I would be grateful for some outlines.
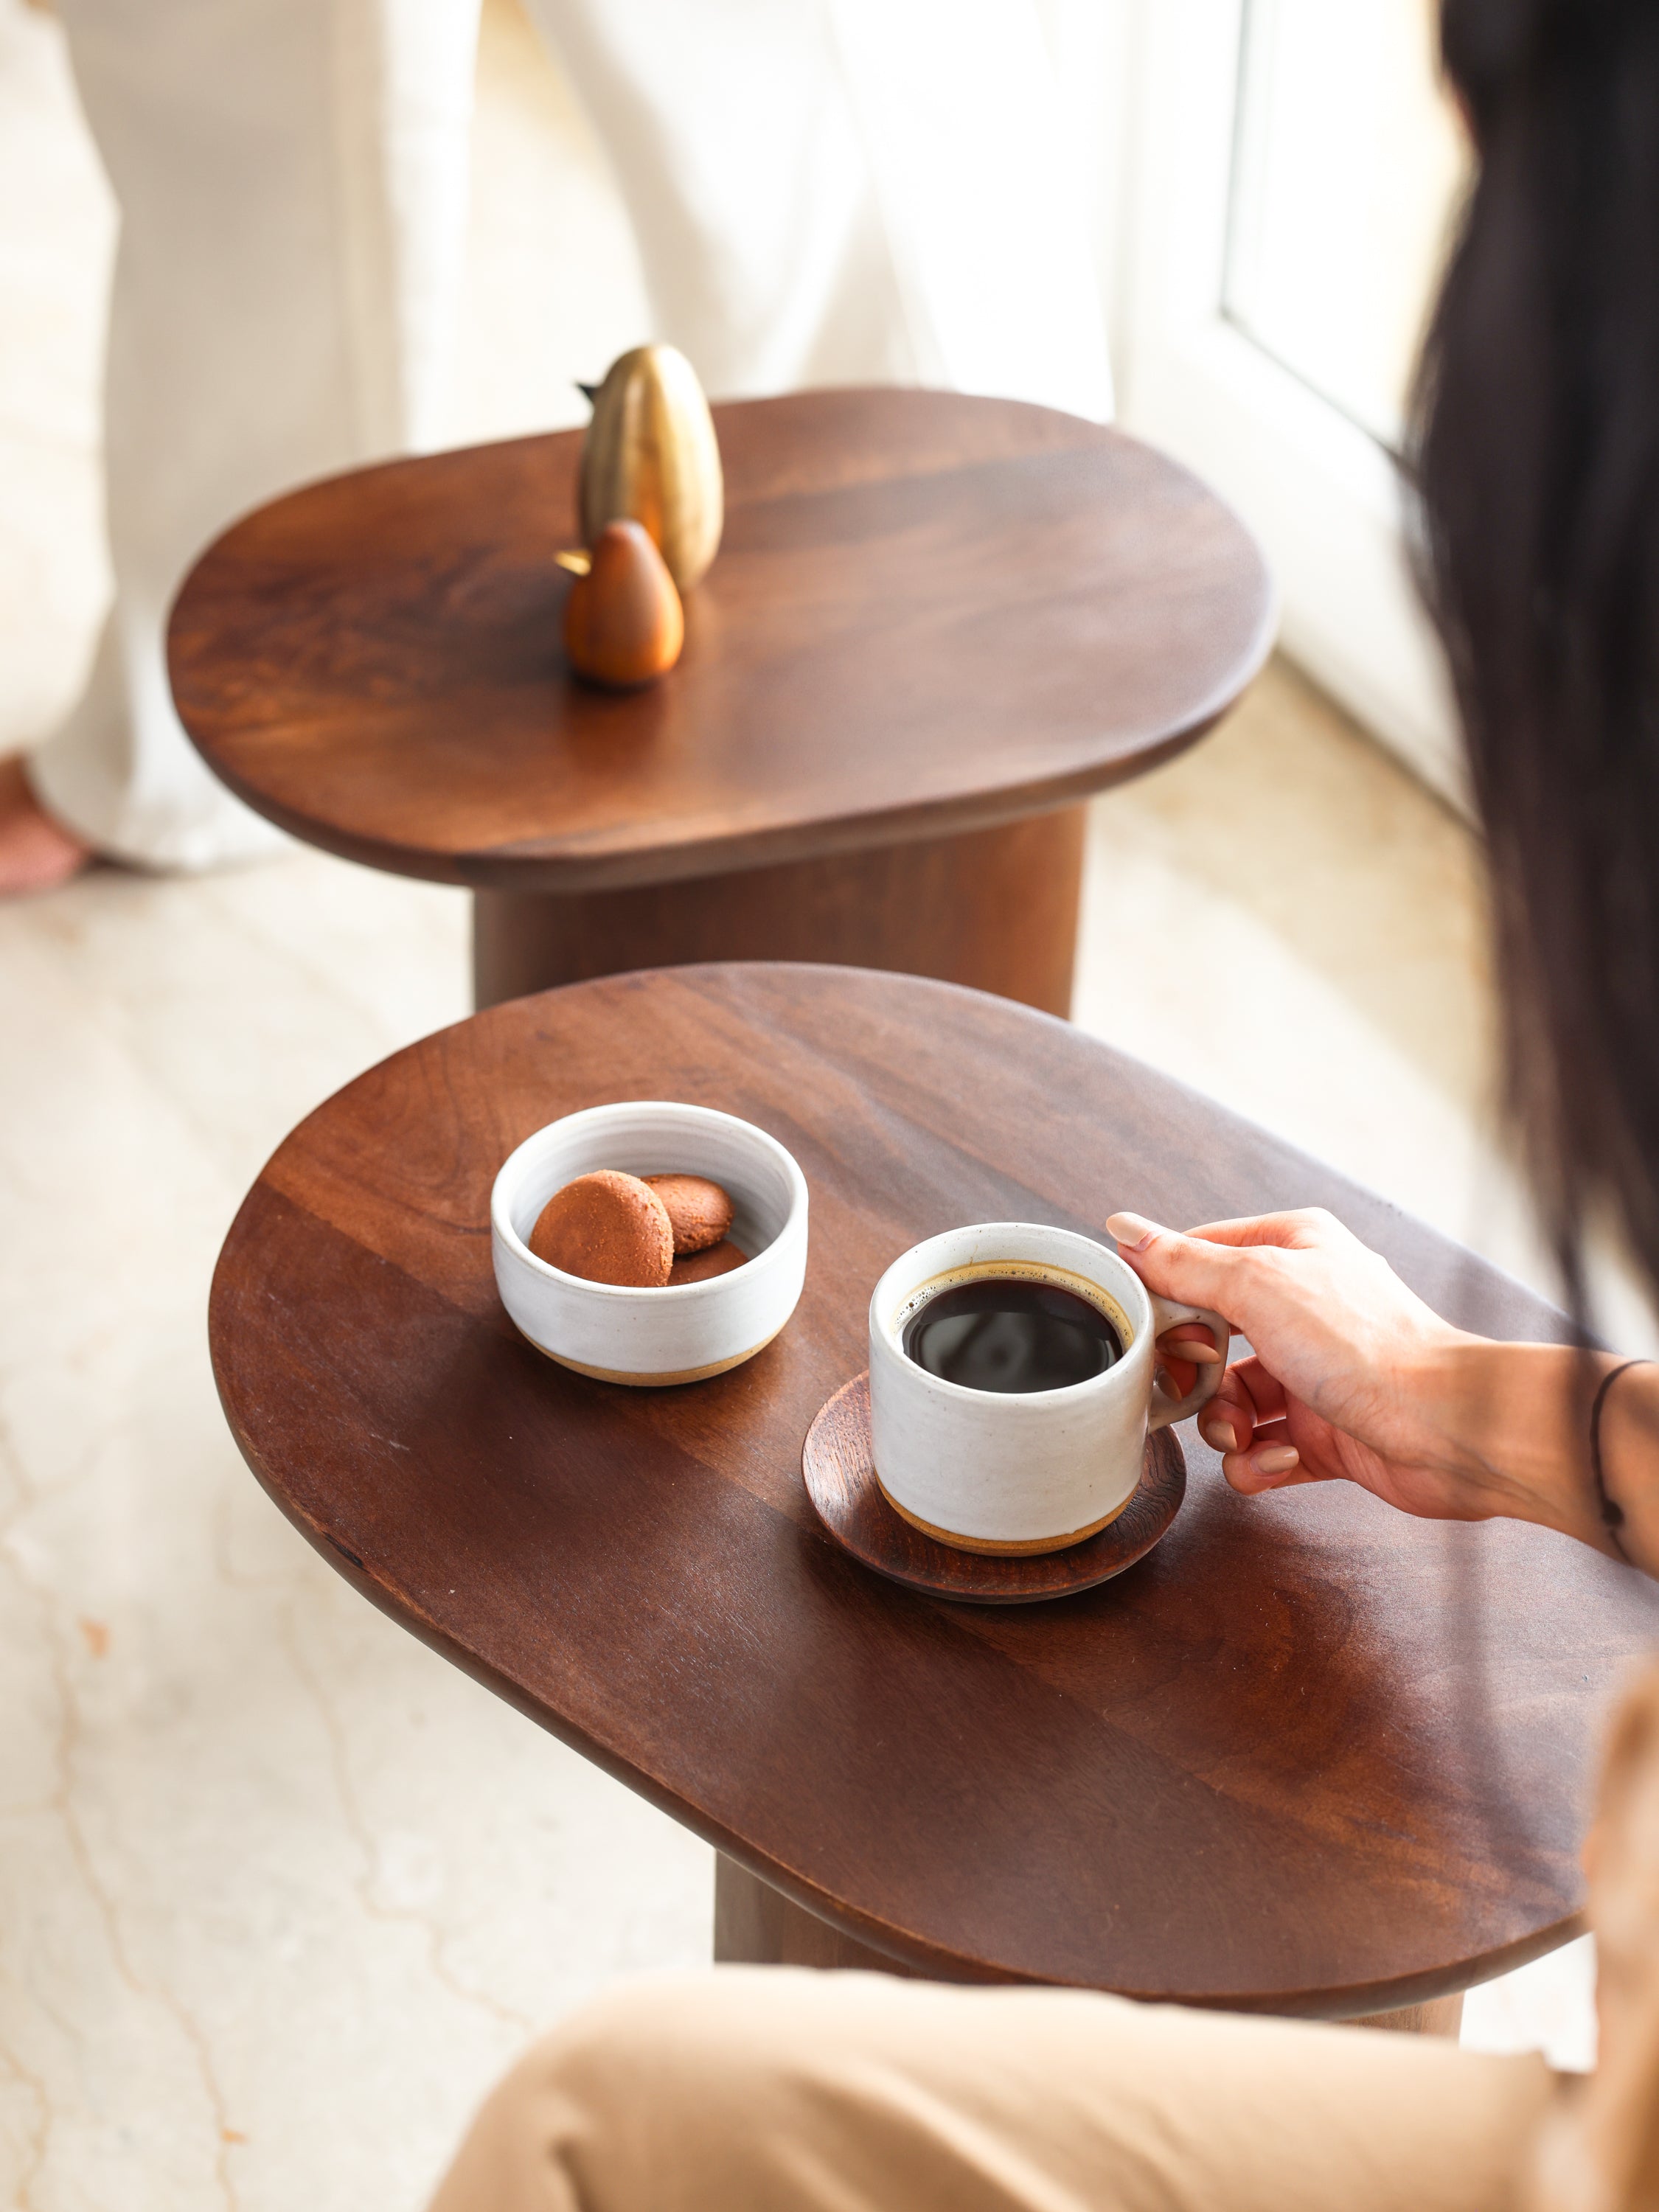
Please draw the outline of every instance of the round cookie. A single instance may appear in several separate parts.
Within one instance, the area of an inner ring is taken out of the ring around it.
[[[709,1178],[684,1174],[663,1174],[645,1178],[666,1208],[672,1228],[677,1258],[713,1246],[726,1237],[733,1219],[733,1204],[725,1189]]]
[[[673,1256],[673,1234],[667,1211],[659,1197],[640,1178],[603,1169],[580,1176],[555,1193],[543,1210],[527,1241],[531,1253],[549,1264],[586,1279],[627,1287],[661,1287],[668,1283]]]
[[[668,1279],[670,1287],[705,1280],[730,1272],[746,1264],[746,1255],[727,1239],[675,1259]]]

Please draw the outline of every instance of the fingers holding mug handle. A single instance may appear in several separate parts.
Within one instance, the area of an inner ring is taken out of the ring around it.
[[[1226,1372],[1231,1331],[1230,1323],[1215,1311],[1169,1300],[1149,1292],[1155,1340],[1183,1323],[1199,1323],[1210,1334],[1218,1358],[1200,1366],[1193,1389],[1181,1400],[1170,1400],[1155,1387],[1149,1409],[1148,1431],[1152,1432],[1194,1414],[1215,1395]]]

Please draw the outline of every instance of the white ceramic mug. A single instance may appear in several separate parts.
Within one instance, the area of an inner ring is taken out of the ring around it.
[[[1034,1224],[998,1223],[955,1229],[915,1246],[892,1264],[875,1287],[869,1314],[871,1408],[874,1471],[890,1503],[914,1524],[960,1547],[999,1553],[1057,1550],[1097,1532],[1124,1509],[1139,1481],[1147,1433],[1196,1412],[1215,1392],[1224,1371],[1230,1330],[1220,1315],[1154,1297],[1115,1251],[1076,1232]],[[1104,1372],[1067,1388],[1024,1394],[985,1393],[948,1382],[911,1360],[901,1347],[905,1324],[933,1296],[958,1282],[996,1277],[1050,1280],[1085,1297],[1103,1310],[1123,1341],[1123,1356]],[[1154,1381],[1155,1338],[1183,1322],[1199,1322],[1210,1332],[1222,1362],[1200,1369],[1194,1390],[1179,1401],[1168,1398]]]

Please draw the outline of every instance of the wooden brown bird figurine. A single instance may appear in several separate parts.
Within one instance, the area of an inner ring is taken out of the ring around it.
[[[610,522],[598,535],[585,574],[579,570],[580,555],[560,555],[562,564],[578,571],[565,606],[564,647],[572,667],[590,681],[608,688],[628,689],[647,684],[672,668],[679,658],[684,635],[684,611],[675,583],[648,532],[636,521]]]

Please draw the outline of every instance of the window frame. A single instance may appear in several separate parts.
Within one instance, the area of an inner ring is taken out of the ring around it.
[[[1120,422],[1183,460],[1233,504],[1262,543],[1279,582],[1284,649],[1430,785],[1458,805],[1468,805],[1455,715],[1440,648],[1414,592],[1406,548],[1407,513],[1397,463],[1370,432],[1264,349],[1226,314],[1224,295],[1247,0],[1106,0],[1110,28],[1094,33],[1094,52],[1109,56],[1115,83],[1103,88],[1088,133],[1090,165],[1101,181],[1096,210],[1103,280],[1108,283]],[[1060,0],[1054,15],[1061,38],[1070,15],[1098,10],[1103,0]]]

